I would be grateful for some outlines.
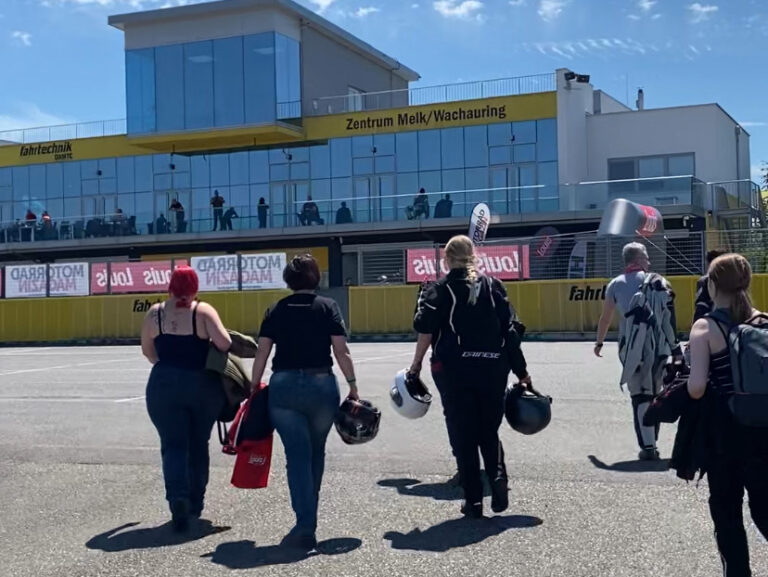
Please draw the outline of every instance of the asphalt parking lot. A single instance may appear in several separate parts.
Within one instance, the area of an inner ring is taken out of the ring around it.
[[[638,464],[628,396],[619,390],[615,346],[606,347],[606,359],[594,359],[589,343],[527,343],[525,348],[536,386],[554,398],[552,426],[535,437],[522,437],[503,424],[502,434],[511,478],[510,509],[502,515],[474,521],[459,516],[460,494],[445,482],[455,472],[438,400],[423,420],[404,421],[389,407],[386,395],[391,376],[409,362],[413,344],[353,344],[362,396],[383,409],[381,432],[372,444],[347,447],[331,432],[315,554],[298,557],[276,546],[293,524],[280,442],[276,442],[270,487],[256,491],[235,490],[229,483],[234,458],[221,453],[214,434],[211,442],[212,468],[204,522],[185,538],[171,533],[163,492],[158,439],[145,411],[143,394],[149,367],[137,347],[0,348],[0,575],[11,577],[298,575],[371,576],[499,575],[585,577],[604,576],[718,576],[719,564],[708,513],[706,482],[685,484],[662,465]],[[754,574],[768,576],[768,546],[749,522]],[[670,456],[674,429],[668,426],[662,433],[662,456]]]

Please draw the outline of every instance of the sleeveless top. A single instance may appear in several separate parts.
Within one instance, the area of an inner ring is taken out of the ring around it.
[[[205,368],[209,345],[209,340],[198,337],[196,321],[197,303],[192,307],[192,323],[193,333],[185,335],[163,333],[163,318],[165,310],[164,303],[158,311],[158,327],[159,333],[154,340],[159,362],[165,365],[188,370],[201,370]]]

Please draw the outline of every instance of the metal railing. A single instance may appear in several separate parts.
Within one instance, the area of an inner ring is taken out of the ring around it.
[[[368,92],[322,97],[313,100],[311,116],[380,110],[392,108],[468,100],[502,96],[509,96],[552,91],[556,90],[556,78],[553,73],[488,80],[375,92]]]
[[[140,235],[202,233],[213,231],[215,225],[218,230],[252,230],[337,225],[344,225],[353,229],[371,224],[404,221],[421,221],[445,218],[467,218],[477,203],[486,202],[494,215],[526,215],[569,212],[598,211],[614,198],[624,198],[644,204],[697,206],[703,208],[705,185],[690,177],[672,177],[634,181],[622,181],[587,183],[576,185],[540,185],[445,191],[416,195],[412,193],[381,196],[347,197],[328,199],[299,199],[287,206],[281,202],[260,213],[258,205],[232,206],[236,214],[219,223],[210,207],[185,206],[184,212],[164,210],[161,217],[149,207],[118,217],[113,214],[60,217],[53,213],[47,226],[40,222],[19,220],[0,224],[0,242],[29,242],[43,240],[79,239]]]
[[[0,131],[0,146],[14,144],[23,144],[97,137],[112,136],[126,134],[126,119],[121,119],[107,120],[31,128]]]

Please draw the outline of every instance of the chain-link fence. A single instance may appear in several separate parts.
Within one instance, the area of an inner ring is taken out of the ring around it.
[[[492,240],[477,248],[478,270],[506,281],[529,280],[547,280],[589,278],[609,278],[621,273],[625,267],[622,256],[623,247],[629,242],[641,242],[647,247],[654,271],[668,276],[701,274],[705,266],[706,240],[705,233],[693,232],[662,236],[629,238],[597,237],[595,233],[542,236]],[[410,246],[361,246],[354,249],[358,254],[356,284],[366,285],[381,284],[400,284],[435,279],[447,274],[448,269],[443,257],[443,246],[421,244]]]

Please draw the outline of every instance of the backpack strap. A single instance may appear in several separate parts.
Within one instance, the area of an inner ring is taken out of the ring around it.
[[[159,307],[158,308],[158,325],[159,335],[163,335],[163,317],[165,309],[165,303],[161,303]]]
[[[723,312],[719,310],[713,310],[704,317],[711,319],[720,330],[725,340],[726,346],[730,348],[730,343],[728,334],[733,326],[731,319]]]
[[[198,301],[195,301],[192,306],[192,323],[193,335],[198,338],[197,327],[196,316],[199,303]]]

